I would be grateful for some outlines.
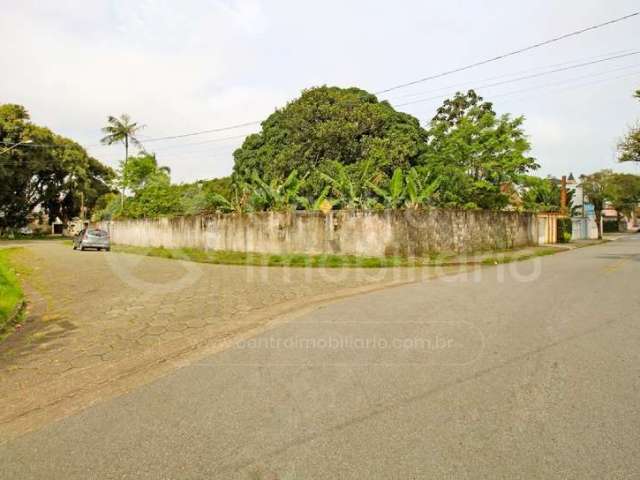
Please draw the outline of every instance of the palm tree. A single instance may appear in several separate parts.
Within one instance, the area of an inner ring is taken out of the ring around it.
[[[109,115],[107,126],[101,129],[105,135],[101,140],[101,144],[110,145],[121,142],[125,145],[125,154],[124,171],[128,161],[128,155],[129,143],[141,148],[141,144],[136,135],[145,125],[139,125],[135,122],[131,122],[131,118],[126,114],[122,114],[119,118]],[[121,195],[121,206],[124,206],[125,185],[123,183]]]

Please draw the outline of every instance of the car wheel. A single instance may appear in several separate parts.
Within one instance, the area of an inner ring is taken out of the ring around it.
[[[85,247],[84,246],[80,246],[80,250],[83,251],[85,251]]]
[[[105,251],[110,252],[110,247],[109,247],[105,249],[107,250]]]

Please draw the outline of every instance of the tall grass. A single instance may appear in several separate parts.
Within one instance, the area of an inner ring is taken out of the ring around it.
[[[0,249],[0,333],[6,330],[8,326],[7,323],[11,314],[15,311],[16,306],[23,300],[23,293],[20,287],[16,274],[9,261],[12,254],[19,249],[15,248],[8,248],[6,249]]]

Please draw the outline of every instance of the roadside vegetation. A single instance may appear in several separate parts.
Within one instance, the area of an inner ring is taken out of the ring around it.
[[[342,268],[381,268],[404,267],[423,267],[463,265],[491,265],[526,260],[540,256],[550,255],[564,251],[565,249],[554,247],[527,247],[519,249],[468,253],[470,254],[435,254],[424,257],[402,257],[398,256],[378,257],[371,257],[348,255],[335,255],[327,254],[319,255],[297,254],[266,254],[246,252],[224,251],[209,251],[191,248],[170,249],[162,247],[154,247],[150,248],[122,245],[113,245],[112,251],[146,256],[213,264],[279,267]]]
[[[10,264],[10,257],[18,249],[12,248],[0,249],[0,339],[10,326],[10,321],[15,319],[24,297],[17,278],[15,271]]]
[[[50,241],[60,241],[61,237],[48,234],[39,233],[25,234],[8,230],[4,234],[0,236],[0,242],[21,241],[27,240]]]
[[[242,146],[234,153],[235,163],[231,177],[172,185],[169,170],[159,164],[155,155],[143,150],[120,165],[116,186],[127,193],[123,202],[115,193],[104,195],[95,206],[94,219],[149,218],[187,214],[299,210],[413,208],[437,207],[475,209],[551,210],[559,208],[559,188],[552,180],[531,177],[538,165],[529,154],[530,146],[523,128],[524,118],[496,114],[492,104],[470,90],[445,101],[426,128],[413,116],[397,111],[387,101],[379,101],[374,95],[356,88],[344,89],[324,86],[303,91],[301,96],[267,118],[260,132],[247,136]]]
[[[303,210],[408,208],[446,208],[507,210],[540,212],[560,210],[560,186],[558,180],[534,176],[539,165],[529,154],[531,148],[524,127],[524,118],[497,114],[492,104],[472,90],[457,93],[440,106],[427,126],[423,127],[415,117],[395,110],[389,103],[357,88],[344,89],[324,86],[303,91],[301,96],[275,112],[264,121],[260,132],[247,136],[242,146],[234,152],[235,163],[232,176],[186,184],[172,184],[169,169],[159,165],[155,154],[142,150],[122,163],[117,174],[116,186],[128,195],[107,194],[97,201],[93,219],[141,218],[216,213]],[[609,186],[603,199],[628,208],[635,197],[628,185],[640,181],[637,175],[615,175],[608,175]],[[634,129],[620,146],[622,160],[635,160],[637,133]]]
[[[405,208],[418,209],[441,208],[506,210],[540,212],[561,210],[559,180],[534,176],[539,165],[532,155],[523,117],[497,113],[493,104],[471,90],[459,92],[442,103],[426,126],[411,115],[395,110],[392,105],[361,89],[320,86],[303,91],[301,95],[262,121],[260,132],[249,135],[234,153],[234,166],[231,176],[178,184],[172,183],[170,169],[162,165],[153,151],[147,151],[138,136],[142,126],[125,115],[108,117],[102,142],[108,145],[122,143],[125,157],[116,172],[88,155],[80,145],[31,122],[27,110],[19,105],[0,105],[0,139],[5,146],[30,141],[18,148],[5,149],[0,164],[0,234],[17,231],[39,215],[65,222],[85,212],[87,218],[98,220],[224,213],[246,213],[266,211]],[[585,177],[585,190],[596,207],[610,201],[626,213],[638,199],[640,176],[615,174],[605,171]],[[619,145],[621,161],[638,161],[638,129],[633,127]]]

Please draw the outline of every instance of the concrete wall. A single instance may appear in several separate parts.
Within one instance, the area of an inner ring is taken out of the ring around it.
[[[232,214],[105,222],[101,227],[109,230],[113,243],[149,247],[181,248],[188,247],[215,250],[279,253],[293,252],[314,254],[329,253],[374,256],[393,255],[420,256],[435,252],[466,252],[517,247],[538,244],[538,223],[534,214],[509,212],[442,210],[426,211],[403,210],[369,211],[332,211],[326,215],[320,212],[264,212],[252,214]]]
[[[572,240],[591,240],[598,239],[598,230],[597,225],[593,217],[572,217]]]

